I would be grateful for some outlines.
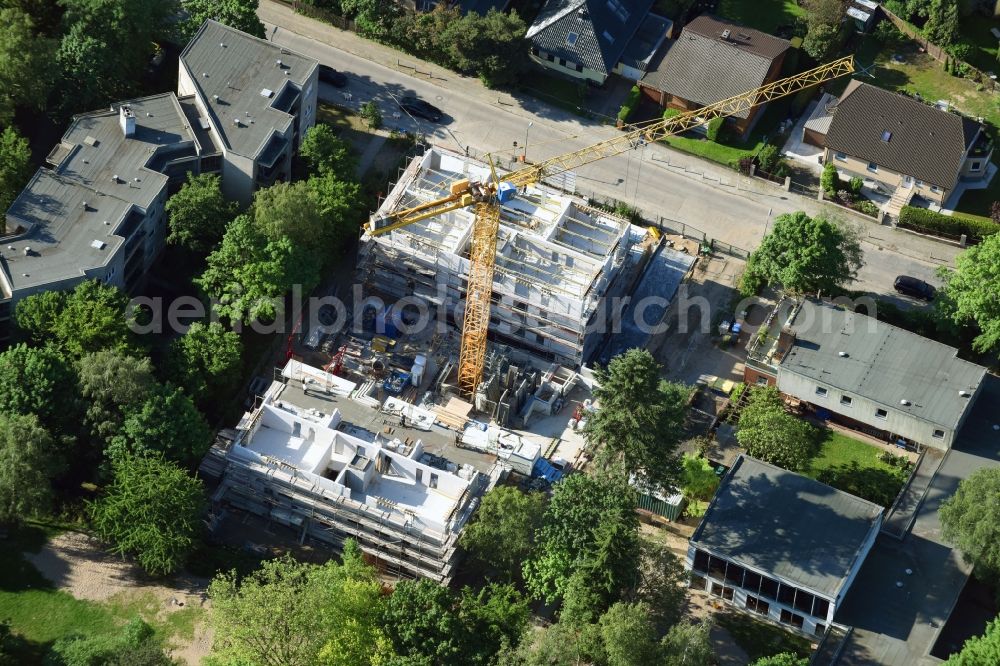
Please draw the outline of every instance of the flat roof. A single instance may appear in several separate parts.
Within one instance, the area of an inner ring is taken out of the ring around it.
[[[186,68],[206,105],[224,142],[233,153],[252,158],[257,157],[264,149],[272,133],[277,130],[284,131],[292,124],[292,116],[276,107],[287,103],[289,97],[288,86],[307,90],[314,69],[319,65],[317,61],[234,29],[213,20],[206,20],[179,57],[181,66]],[[240,119],[239,125],[234,124],[234,119]]]
[[[145,212],[166,185],[168,176],[153,170],[167,159],[197,154],[196,139],[174,93],[158,95],[117,103],[110,109],[75,116],[61,141],[48,155],[52,169],[41,167],[7,211],[7,230],[13,233],[20,227],[23,232],[2,242],[2,262],[14,291],[26,290],[61,281],[86,276],[88,271],[105,265],[124,240],[135,220],[128,215],[133,206]],[[130,106],[135,118],[135,135],[126,138],[118,120],[120,106]]]
[[[962,391],[974,396],[986,373],[986,368],[958,358],[955,348],[863,315],[833,305],[805,299],[791,316],[789,324],[796,336],[794,344],[779,364],[779,374],[788,372],[803,376],[949,429],[955,429],[971,403],[971,398],[963,396]]]
[[[871,529],[881,519],[882,507],[806,477],[741,454],[724,479],[691,541],[692,545],[824,595],[835,597],[845,582]]]

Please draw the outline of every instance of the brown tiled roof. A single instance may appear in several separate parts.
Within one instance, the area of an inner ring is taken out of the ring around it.
[[[917,100],[864,83],[852,81],[836,106],[826,139],[826,145],[831,151],[840,152],[946,189],[953,188],[959,177],[963,155],[976,137],[981,126],[976,122],[958,115],[940,110]]]
[[[773,62],[791,46],[789,42],[768,34],[704,14],[688,24],[662,57],[650,69],[641,81],[643,85],[696,103],[703,106],[734,96],[762,85]],[[726,29],[730,33],[726,39],[721,36]],[[736,116],[746,119],[748,111]]]

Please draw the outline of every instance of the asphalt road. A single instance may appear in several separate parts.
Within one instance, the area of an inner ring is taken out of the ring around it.
[[[433,144],[454,150],[470,148],[474,155],[492,151],[503,167],[511,164],[515,151],[520,156],[527,141],[528,159],[533,161],[575,150],[613,135],[617,130],[578,118],[536,102],[529,107],[494,93],[467,94],[472,82],[454,77],[441,79],[411,75],[280,27],[268,26],[268,36],[273,42],[310,56],[347,73],[349,84],[344,90],[322,84],[321,98],[337,104],[354,108],[375,99],[383,113],[386,127],[419,132]],[[576,171],[575,188],[580,194],[619,199],[640,208],[650,220],[661,216],[696,227],[715,238],[750,251],[757,246],[774,216],[799,209],[815,214],[823,204],[762,185],[658,145],[648,145],[618,156],[587,165]],[[854,288],[893,296],[892,282],[897,274],[910,274],[937,284],[936,267],[952,264],[958,249],[870,223],[860,223],[865,237],[865,265]],[[413,118],[400,111],[394,99],[406,95],[415,95],[439,107],[446,115],[440,124]],[[700,176],[703,170],[709,178],[721,176],[723,185]],[[910,299],[900,299],[900,303],[914,305]]]

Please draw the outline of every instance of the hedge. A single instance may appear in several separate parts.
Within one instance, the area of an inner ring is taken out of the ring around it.
[[[639,86],[633,86],[630,91],[626,100],[620,110],[617,116],[618,120],[623,123],[627,121],[637,106],[641,96],[641,92]]]
[[[956,213],[950,217],[928,209],[910,206],[904,206],[900,212],[898,224],[903,227],[931,233],[937,232],[956,237],[964,234],[971,242],[977,242],[985,237],[1000,232],[1000,225],[988,219],[968,216]]]

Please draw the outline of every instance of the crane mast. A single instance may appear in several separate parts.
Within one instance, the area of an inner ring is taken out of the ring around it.
[[[370,221],[367,227],[369,235],[377,236],[450,211],[473,206],[475,214],[470,250],[470,268],[458,372],[459,387],[466,392],[473,395],[481,379],[486,350],[501,205],[513,197],[519,188],[536,183],[548,177],[592,163],[700,126],[715,118],[732,116],[779,98],[794,94],[804,89],[855,72],[853,56],[847,56],[695,110],[641,124],[634,125],[610,138],[571,152],[546,159],[506,174],[501,181],[497,176],[490,155],[491,181],[484,183],[475,183],[465,179],[451,183],[447,196]]]

